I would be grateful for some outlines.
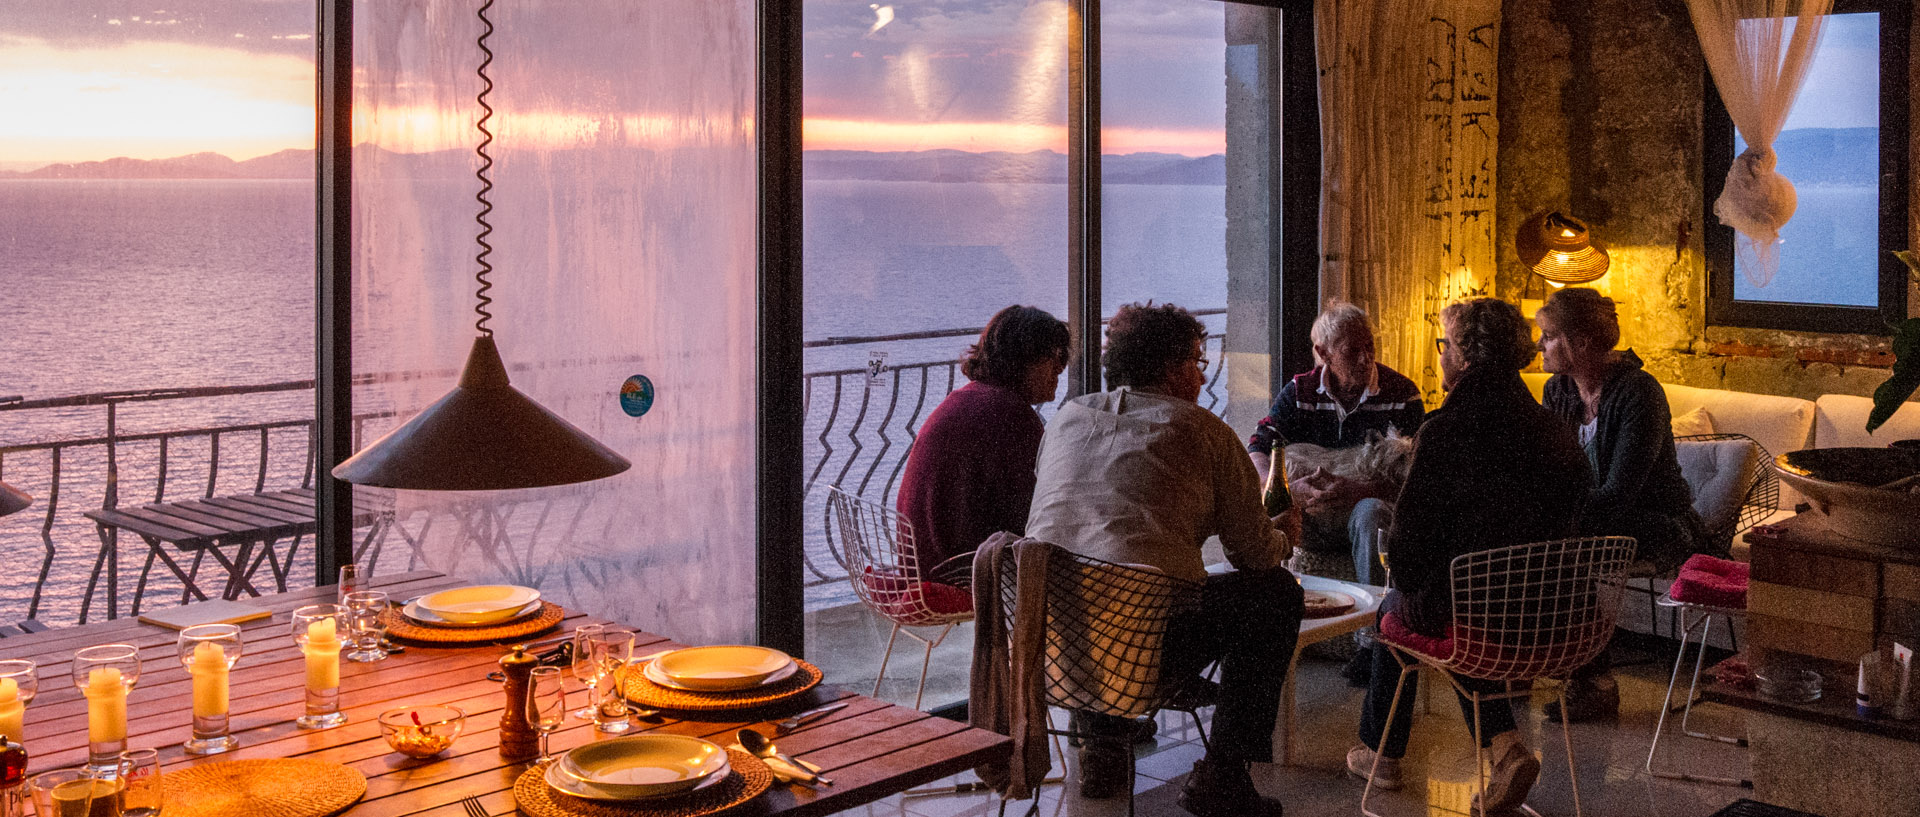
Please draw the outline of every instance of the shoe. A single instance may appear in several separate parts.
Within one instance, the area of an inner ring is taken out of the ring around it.
[[[1474,804],[1477,809],[1484,803],[1481,813],[1498,814],[1512,812],[1524,805],[1527,796],[1540,771],[1540,762],[1512,732],[1495,738],[1492,750],[1494,754],[1485,791],[1474,798]]]
[[[1383,757],[1379,758],[1377,768],[1375,764],[1375,752],[1362,745],[1357,745],[1349,750],[1346,757],[1347,769],[1350,774],[1365,781],[1371,775],[1373,787],[1389,791],[1398,789],[1401,784],[1399,759]]]
[[[1610,672],[1591,679],[1574,679],[1569,681],[1564,694],[1568,722],[1579,723],[1616,717],[1618,713],[1620,700],[1618,685]],[[1543,711],[1546,719],[1553,723],[1561,723],[1562,713],[1559,700],[1545,704]]]
[[[1245,763],[1203,758],[1196,762],[1177,799],[1181,807],[1197,817],[1284,817],[1284,808],[1278,800],[1261,795],[1255,787]]]
[[[1089,742],[1079,753],[1080,779],[1080,793],[1083,798],[1095,800],[1110,799],[1126,793],[1131,784],[1126,749],[1107,741]]]
[[[1347,663],[1340,673],[1350,687],[1361,689],[1370,687],[1373,665],[1373,644],[1368,644],[1360,647],[1355,654]]]
[[[1203,676],[1195,676],[1179,687],[1173,694],[1164,708],[1185,711],[1208,707],[1217,706],[1220,695],[1220,688],[1219,684]]]

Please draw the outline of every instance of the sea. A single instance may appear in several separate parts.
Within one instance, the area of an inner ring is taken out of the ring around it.
[[[0,180],[0,447],[104,435],[103,409],[3,410],[7,402],[106,392],[286,382],[313,377],[314,244],[312,183],[302,180],[9,180]],[[1067,198],[1064,184],[815,179],[805,185],[805,337],[811,341],[977,327],[1008,304],[1032,304],[1066,316]],[[1117,184],[1105,186],[1104,304],[1151,299],[1201,309],[1226,306],[1224,186],[1203,184]],[[106,465],[100,456],[76,449],[62,467],[66,494],[57,523],[43,531],[36,513],[0,519],[0,622],[26,618],[46,549],[54,551],[39,618],[73,621],[76,599],[91,574],[99,539],[80,511],[101,506]],[[311,417],[311,393],[301,391],[233,398],[166,401],[125,408],[117,420],[121,433]],[[879,354],[887,365],[956,359],[969,337],[821,345],[806,352],[808,372],[859,368]],[[275,481],[294,480],[305,467],[303,443],[277,431],[270,471]],[[809,608],[844,601],[844,586],[810,590]],[[18,456],[0,460],[0,478],[42,465]],[[231,491],[252,472],[244,462],[218,483]],[[189,448],[171,452],[181,462],[206,454]]]

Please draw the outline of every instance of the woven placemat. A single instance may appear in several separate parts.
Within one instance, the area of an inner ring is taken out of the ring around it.
[[[251,759],[203,763],[165,773],[162,777],[167,817],[325,817],[342,811],[358,802],[368,788],[363,774],[344,765],[309,759],[283,758],[279,759]]]
[[[715,712],[750,709],[777,703],[799,695],[819,684],[824,675],[818,667],[800,659],[794,659],[798,669],[791,677],[768,686],[733,692],[704,692],[673,689],[656,684],[644,676],[642,663],[630,664],[623,673],[623,691],[627,699],[638,706],[687,712]]]
[[[769,789],[774,781],[773,773],[763,761],[743,751],[727,749],[731,771],[727,780],[712,787],[673,797],[641,801],[605,801],[585,799],[555,791],[545,781],[543,768],[531,767],[516,779],[513,792],[519,811],[532,817],[696,817],[718,814],[747,802]]]
[[[392,606],[380,614],[390,637],[420,644],[439,645],[469,644],[509,640],[527,637],[552,628],[560,623],[566,616],[565,608],[551,602],[543,601],[538,611],[523,618],[498,625],[485,627],[438,627],[417,623]]]

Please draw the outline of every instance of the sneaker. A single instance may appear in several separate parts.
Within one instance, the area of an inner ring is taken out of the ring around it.
[[[1383,790],[1397,790],[1400,786],[1400,759],[1379,757],[1377,768],[1375,764],[1375,752],[1363,745],[1357,745],[1349,750],[1346,757],[1347,769],[1350,774],[1365,781],[1371,775],[1373,786]]]
[[[1095,800],[1114,798],[1126,793],[1131,784],[1126,749],[1107,741],[1095,741],[1080,750],[1079,754],[1080,778],[1080,793],[1083,798]]]
[[[1527,796],[1540,771],[1540,762],[1515,735],[1509,740],[1496,739],[1492,750],[1497,753],[1493,757],[1485,791],[1473,799],[1477,809],[1484,803],[1482,813],[1497,814],[1512,812],[1524,805]]]
[[[1620,697],[1617,683],[1610,672],[1590,679],[1574,679],[1569,681],[1565,690],[1566,712],[1570,723],[1579,723],[1616,717],[1619,711]],[[1543,712],[1548,722],[1559,723],[1563,719],[1559,700],[1545,704]]]
[[[1245,763],[1216,761],[1203,757],[1196,764],[1183,785],[1177,801],[1182,808],[1197,817],[1283,817],[1284,808],[1278,800],[1261,795],[1255,787]]]

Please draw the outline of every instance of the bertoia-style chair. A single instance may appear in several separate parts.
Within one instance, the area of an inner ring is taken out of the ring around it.
[[[877,697],[895,643],[902,633],[924,645],[923,664],[914,702],[916,710],[921,705],[932,651],[944,641],[955,625],[973,620],[972,597],[967,589],[972,560],[957,557],[923,572],[915,551],[911,522],[893,511],[834,487],[828,489],[828,509],[837,522],[839,554],[849,573],[851,584],[863,605],[891,623],[891,631],[876,678],[873,695]],[[938,627],[938,633],[929,638],[909,628]]]

